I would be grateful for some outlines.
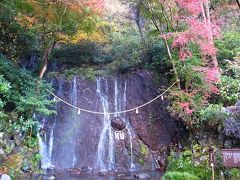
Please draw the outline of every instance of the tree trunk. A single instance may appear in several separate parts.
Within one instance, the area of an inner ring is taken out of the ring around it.
[[[213,36],[211,27],[211,23],[210,12],[209,1],[207,0],[205,3],[205,12],[204,9],[204,5],[202,4],[203,11],[202,13],[204,14],[205,22],[208,28],[209,32],[209,38],[211,42],[210,43],[214,46]],[[211,56],[213,65],[214,68],[218,68],[218,63],[216,54],[215,54]]]
[[[45,50],[42,58],[43,62],[43,64],[40,71],[39,76],[39,80],[43,80],[42,79],[47,69],[48,62],[49,60],[49,56],[54,48],[56,44],[56,40],[54,38],[50,43],[49,45]]]
[[[141,19],[140,10],[138,6],[136,8],[136,19],[135,20],[138,27],[141,38],[142,41],[145,42],[143,30],[142,20]]]
[[[179,90],[181,90],[180,81],[180,79],[179,79],[177,71],[176,66],[172,57],[171,51],[167,41],[165,38],[162,38],[164,43],[167,50],[168,56],[171,62],[172,66],[176,81],[177,81],[177,86]],[[161,32],[161,30],[158,26],[155,20],[152,18],[152,21],[154,25],[161,35],[163,32],[162,30]]]
[[[237,3],[240,10],[240,4],[239,0],[236,0]]]
[[[163,38],[164,43],[167,50],[168,55],[171,62],[172,66],[176,81],[177,81],[177,86],[179,90],[181,90],[180,81],[180,79],[179,79],[175,63],[172,57],[172,55],[168,44],[166,39]]]

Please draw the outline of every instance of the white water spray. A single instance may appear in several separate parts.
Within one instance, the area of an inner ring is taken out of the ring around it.
[[[72,101],[73,105],[77,106],[77,79],[75,75],[73,79],[72,92]],[[76,143],[74,138],[71,139],[72,143],[71,141],[72,147],[72,166],[74,167],[76,165],[77,161],[75,150],[76,150]],[[78,123],[76,117],[77,115],[74,114],[74,119],[73,117],[74,123],[74,124]],[[74,126],[74,135],[76,130]],[[76,113],[77,114],[78,114],[77,110]]]
[[[107,93],[108,93],[108,85],[106,80],[99,78],[97,78],[97,93],[99,96],[103,110],[104,114],[103,123],[103,127],[100,135],[100,139],[98,144],[97,155],[97,164],[101,171],[112,170],[114,169],[114,140],[112,130],[110,124],[110,115],[106,113],[109,112],[109,105]],[[105,86],[106,91],[104,94],[103,89]],[[108,146],[108,151],[106,151],[106,150]],[[105,158],[108,158],[106,161]]]
[[[41,160],[41,167],[44,169],[52,168],[53,167],[52,162],[52,145],[49,139],[49,146],[47,143],[47,137],[45,133],[44,136],[44,141],[42,138],[39,132],[38,132],[37,136],[38,138],[39,146],[39,150],[42,157]],[[42,129],[44,125],[45,121],[45,118],[42,119],[43,124],[40,127],[39,125],[39,129]]]

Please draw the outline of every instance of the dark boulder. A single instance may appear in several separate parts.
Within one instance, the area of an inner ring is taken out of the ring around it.
[[[126,123],[119,117],[114,117],[111,121],[111,126],[114,130],[119,131],[121,131],[125,129],[126,125]]]
[[[139,174],[134,174],[134,178],[141,179],[150,179],[151,177],[149,174],[145,173],[137,173]]]

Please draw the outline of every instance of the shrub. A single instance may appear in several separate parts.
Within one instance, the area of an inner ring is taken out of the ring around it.
[[[47,89],[51,90],[51,86],[44,82],[39,82],[37,77],[36,77],[28,71],[17,66],[0,54],[0,71],[2,75],[0,78],[0,115],[4,114],[4,118],[0,122],[0,129],[5,129],[3,130],[9,132],[17,130],[21,132],[31,132],[36,125],[37,120],[33,118],[33,113],[36,113],[40,115],[48,115],[54,113],[54,111],[48,108],[53,104],[53,101],[49,100],[49,94]]]
[[[235,55],[239,52],[240,52],[240,46],[239,48],[240,40],[240,33],[236,31],[232,31],[224,33],[222,38],[216,41],[217,48],[219,49],[218,58],[218,60],[226,60],[224,59],[232,60]]]
[[[218,104],[208,104],[210,105],[206,107],[199,111],[199,115],[201,122],[201,124],[204,124],[211,127],[215,127],[219,125],[220,124],[222,124],[225,119],[227,115],[227,113],[223,111],[223,106]]]
[[[194,155],[191,150],[186,150],[182,152],[178,153],[172,152],[168,159],[167,173],[169,172],[180,172],[176,174],[174,173],[173,173],[174,177],[179,175],[179,178],[183,179],[184,176],[190,177],[190,175],[193,175],[198,178],[202,180],[206,180],[210,178],[211,176],[211,172],[208,161],[208,155],[206,149],[205,149],[198,145],[194,145],[193,148]],[[173,174],[170,173],[170,174],[166,176],[168,177]],[[186,174],[181,174],[181,173],[185,173]]]
[[[227,105],[232,105],[237,102],[237,101],[240,97],[240,93],[239,95],[240,89],[240,81],[237,77],[236,79],[230,76],[222,76],[221,81],[219,85],[221,102]]]
[[[240,170],[236,168],[233,168],[230,170],[230,174],[231,180],[239,180],[240,178]]]
[[[230,117],[231,118],[227,118],[224,122],[224,131],[225,135],[230,136],[235,138],[240,139],[240,121],[236,121],[234,118]]]
[[[200,180],[200,178],[199,178],[194,175],[187,172],[178,172],[174,171],[172,172],[168,172],[163,176],[163,180]]]

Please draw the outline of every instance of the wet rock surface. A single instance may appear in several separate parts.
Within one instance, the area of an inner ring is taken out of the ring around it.
[[[150,170],[158,168],[157,159],[164,159],[162,165],[163,167],[167,151],[167,147],[171,144],[176,142],[176,127],[174,121],[166,110],[168,102],[160,99],[140,109],[138,115],[135,111],[118,115],[100,115],[83,112],[79,113],[77,109],[72,108],[62,103],[56,103],[55,110],[59,113],[55,116],[46,117],[41,120],[42,125],[43,124],[41,137],[42,147],[46,156],[42,159],[42,165],[47,165],[44,167],[53,167],[66,169],[75,167],[83,171],[86,166],[86,172],[95,173],[106,170],[122,171],[137,170]],[[72,80],[68,80],[63,77],[56,78],[52,82],[55,89],[55,94],[64,100],[72,104],[85,109],[103,112],[115,112],[121,110],[129,109],[143,104],[159,95],[159,84],[155,84],[153,74],[147,71],[138,71],[128,74],[124,74],[117,77],[102,77],[98,79],[98,82],[76,77]],[[112,129],[111,124],[114,128],[123,130],[122,134],[115,134]]]
[[[135,175],[134,173],[134,178],[139,179],[149,179],[152,177],[147,173],[136,173]]]

